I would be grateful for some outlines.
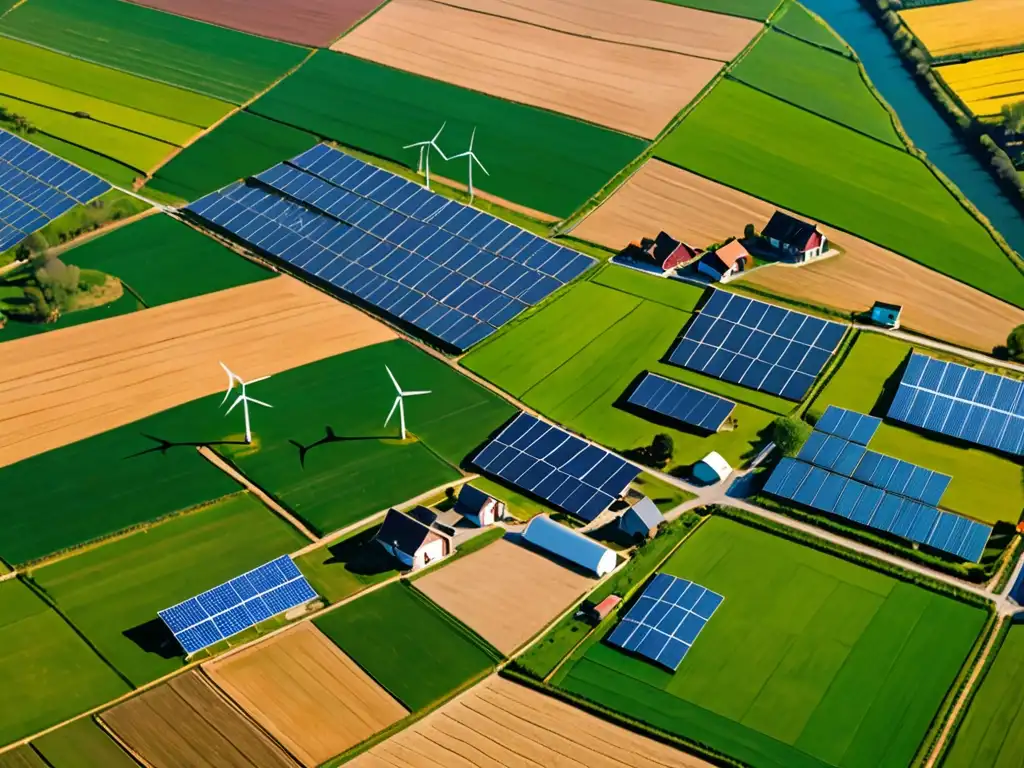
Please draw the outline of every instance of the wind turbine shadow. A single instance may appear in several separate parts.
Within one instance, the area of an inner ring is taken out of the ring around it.
[[[156,443],[154,446],[137,452],[126,457],[127,458],[134,458],[157,452],[165,455],[170,448],[182,447],[188,447],[195,448],[222,445],[246,445],[245,440],[234,440],[190,441],[171,441],[145,433],[141,433],[143,437]]]
[[[356,441],[372,441],[390,439],[395,439],[395,435],[371,435],[349,436],[340,436],[336,434],[332,427],[326,425],[324,437],[308,445],[304,445],[295,440],[291,439],[288,441],[299,450],[299,458],[300,464],[304,469],[306,457],[309,451],[319,447],[334,443],[338,443]]]

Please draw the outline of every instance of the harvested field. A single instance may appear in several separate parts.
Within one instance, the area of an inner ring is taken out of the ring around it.
[[[850,311],[865,311],[876,299],[904,305],[903,326],[924,334],[986,351],[1003,342],[1011,329],[1024,321],[1024,311],[850,234],[822,226],[826,235],[845,251],[845,255],[800,268],[774,267],[755,271],[742,283],[796,299]],[[657,160],[650,160],[604,203],[572,231],[575,236],[617,249],[644,236],[654,236],[661,229],[700,248],[742,233],[747,223],[761,229],[777,207],[765,201]]]
[[[131,0],[137,4],[269,38],[315,47],[325,47],[346,30],[380,4],[381,0],[288,0],[284,2],[277,0]]]
[[[492,768],[533,765],[567,768],[705,768],[709,763],[593,716],[555,699],[509,681],[493,676],[443,708],[356,758],[349,765],[353,768],[432,768],[436,766],[488,765]]]
[[[225,700],[197,669],[125,702],[102,714],[100,719],[153,768],[293,768],[296,764],[287,754]]]
[[[510,654],[544,627],[593,584],[593,580],[528,549],[502,539],[472,555],[430,574],[416,582],[416,587],[439,605],[478,633],[505,654]]]
[[[591,3],[580,0],[444,0],[446,4],[589,38],[652,48],[724,61],[728,61],[737,56],[762,26],[751,20],[736,18],[649,0],[595,0]]]
[[[637,136],[652,138],[720,71],[721,63],[678,54],[565,34],[556,31],[424,0],[394,0],[367,22],[333,45],[334,49],[414,73],[517,102],[555,111]]]
[[[283,633],[222,660],[207,663],[204,668],[221,688],[256,721],[278,740],[304,765],[312,768],[341,753],[404,717],[408,712],[311,623],[303,622]]]
[[[288,277],[283,276],[115,318],[6,343],[0,347],[0,397],[5,402],[0,443],[0,466],[121,426],[176,405],[220,391],[225,387],[225,376],[217,361],[224,360],[246,378],[276,373],[346,351],[394,338],[394,334],[384,325],[318,291]]]
[[[30,746],[23,746],[11,751],[0,755],[0,768],[48,768],[47,764]]]
[[[1024,53],[1015,53],[1002,56],[982,59],[940,67],[936,70],[976,116],[999,116],[1002,107],[1024,100]]]
[[[1020,12],[1020,0],[971,0],[967,1],[906,10],[899,13],[905,22],[933,56],[943,56],[956,53],[1003,48],[1024,43],[1024,13]]]

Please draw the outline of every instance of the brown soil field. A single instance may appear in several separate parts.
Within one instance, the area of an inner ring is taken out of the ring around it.
[[[733,59],[759,31],[762,25],[756,21],[717,14],[651,0],[438,0],[445,4],[515,20],[571,34],[619,43],[640,46],[724,61]]]
[[[221,660],[208,663],[203,667],[217,685],[307,767],[312,768],[345,751],[407,715],[407,711],[310,622],[303,622],[283,633]]]
[[[847,311],[865,311],[877,300],[903,305],[902,327],[930,336],[987,352],[1004,342],[1011,329],[1024,322],[1023,311],[888,250],[841,231],[822,226],[822,230],[845,254],[799,268],[776,266],[758,269],[738,283],[797,300]],[[774,205],[663,162],[651,159],[605,202],[571,231],[573,235],[617,250],[645,236],[654,236],[661,230],[700,248],[742,234],[747,223],[761,229],[776,209]]]
[[[499,97],[555,111],[646,138],[654,138],[723,66],[720,62],[668,52],[581,37],[425,0],[394,0],[332,47],[336,50]]]
[[[0,768],[48,768],[48,764],[29,746],[22,746],[10,751],[0,754]]]
[[[118,705],[99,717],[126,744],[154,768],[293,768],[297,765],[283,750],[232,706],[206,679],[197,669]]]
[[[496,676],[492,676],[442,708],[346,764],[352,768],[520,768],[527,766],[569,768],[710,768],[710,764],[688,754],[619,727],[545,695]]]
[[[505,654],[510,654],[533,636],[563,611],[594,582],[591,578],[577,573],[534,552],[505,540],[500,540],[477,552],[416,581],[416,587],[432,600],[478,633]]]
[[[346,30],[377,7],[383,0],[130,0],[136,4],[262,36],[314,47],[326,47]]]
[[[217,361],[223,361],[246,379],[271,374],[396,337],[387,326],[291,277],[283,276],[207,295],[5,343],[0,348],[0,466],[130,423],[146,416],[226,388],[227,378]]]

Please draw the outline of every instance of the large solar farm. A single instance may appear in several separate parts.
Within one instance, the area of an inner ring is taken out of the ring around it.
[[[1003,172],[1024,145],[1024,96],[1012,65],[1024,50],[1013,0],[590,0],[0,0],[0,768],[413,768],[557,766],[568,768],[996,768],[1024,765],[1024,678],[1024,205]],[[976,173],[969,184],[918,143],[923,120],[873,74],[880,50],[907,94],[926,79],[999,138],[997,162],[961,147],[950,151]]]

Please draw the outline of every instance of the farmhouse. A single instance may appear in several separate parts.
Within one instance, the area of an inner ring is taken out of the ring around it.
[[[488,495],[467,483],[462,486],[454,509],[466,519],[479,527],[485,527],[505,518],[507,511],[505,503]]]
[[[618,525],[620,530],[629,537],[635,537],[650,538],[656,533],[658,525],[665,520],[663,515],[651,499],[643,495],[637,502],[630,507],[620,516]]]
[[[658,271],[665,272],[687,264],[701,253],[702,249],[693,247],[673,238],[662,230],[655,239],[643,238],[639,245],[632,243],[618,254],[622,258],[643,266],[652,267]]]
[[[891,329],[899,328],[902,309],[901,305],[890,304],[882,302],[875,302],[870,313],[870,320],[876,325]]]
[[[594,625],[598,624],[606,618],[616,606],[620,603],[622,598],[613,594],[605,598],[596,604],[589,601],[584,602],[580,609],[583,618]]]
[[[600,577],[614,570],[616,563],[615,553],[597,542],[552,520],[546,514],[532,518],[523,534],[525,541],[534,546],[564,559]]]
[[[818,229],[816,225],[800,220],[780,211],[776,211],[762,232],[762,236],[775,248],[780,250],[798,262],[804,262],[821,255],[829,250],[828,240]]]
[[[704,254],[698,263],[698,272],[718,281],[723,280],[745,270],[750,262],[751,256],[741,243],[737,240],[733,240],[717,249]]]
[[[448,555],[451,549],[451,543],[449,539],[422,522],[395,509],[390,509],[375,539],[386,551],[408,567],[415,570]]]
[[[694,465],[692,472],[695,479],[705,484],[712,484],[726,480],[732,472],[732,468],[728,463],[719,453],[712,451],[701,460]]]

